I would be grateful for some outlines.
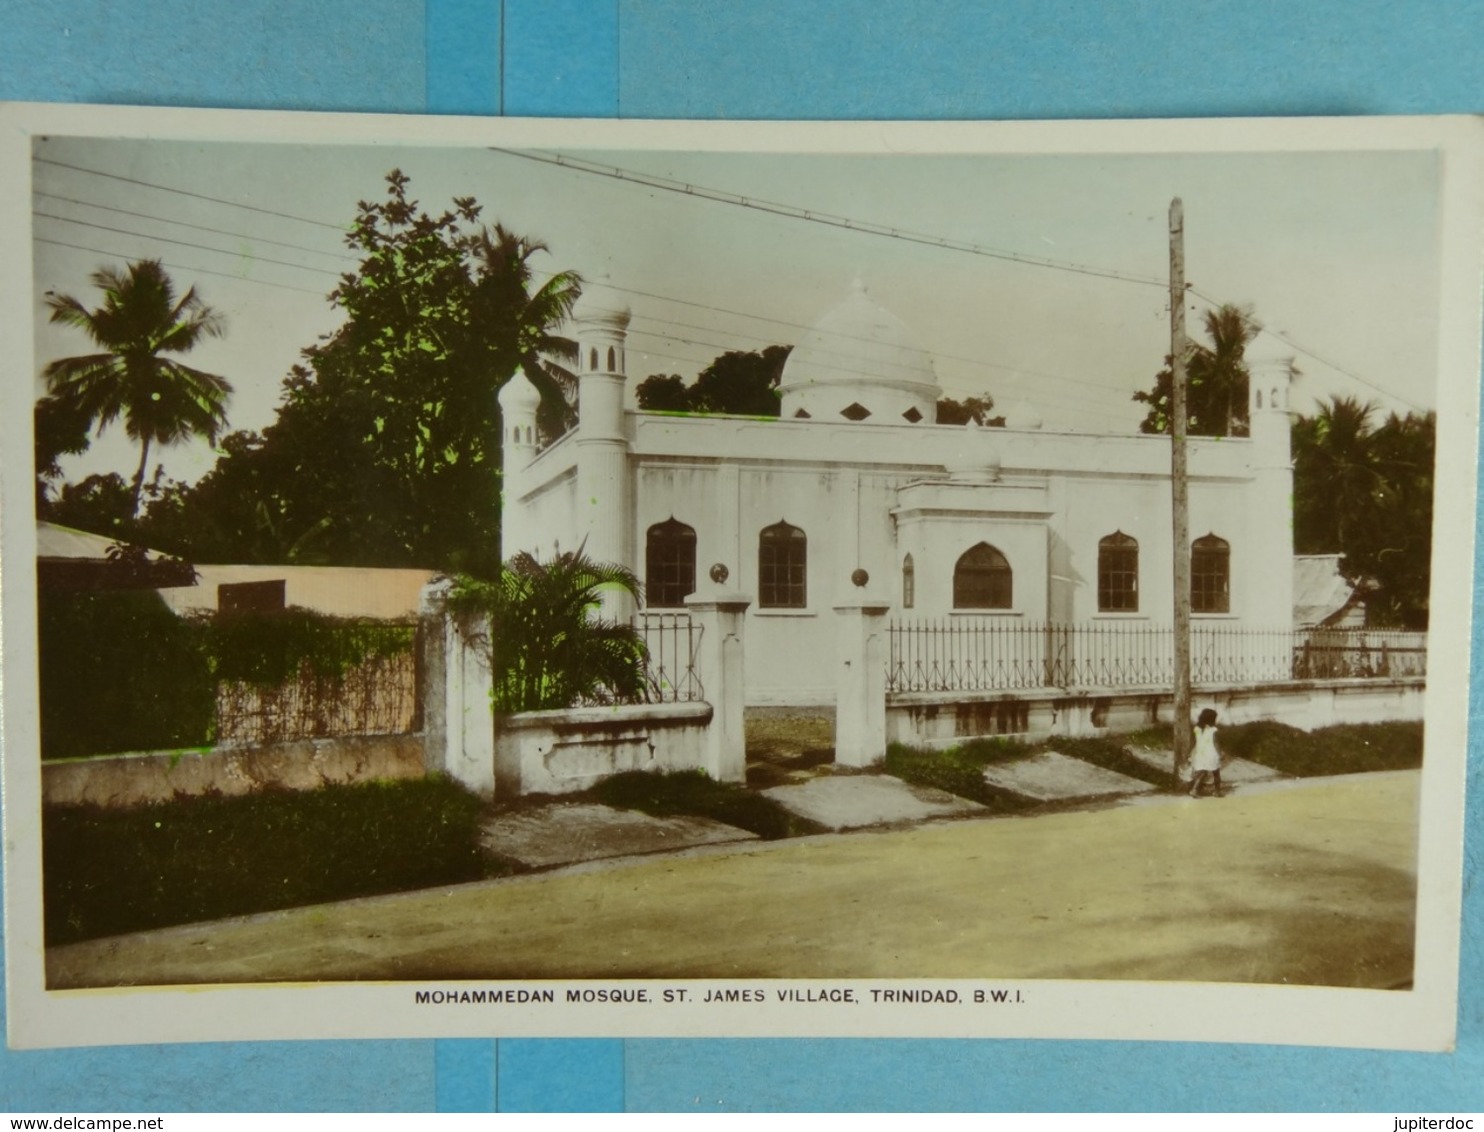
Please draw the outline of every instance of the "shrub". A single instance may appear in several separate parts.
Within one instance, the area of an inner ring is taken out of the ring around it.
[[[636,575],[622,566],[594,562],[579,552],[563,552],[544,564],[523,551],[505,564],[498,582],[459,577],[449,597],[449,607],[469,628],[480,616],[488,620],[487,632],[473,635],[486,646],[492,669],[494,709],[502,713],[560,709],[583,703],[643,702],[650,696],[646,646],[634,628],[593,616],[604,589],[621,589],[638,598],[641,588]]]
[[[1308,776],[1416,768],[1422,765],[1423,725],[1419,720],[1351,725],[1338,725],[1307,732],[1271,720],[1220,728],[1217,741],[1224,754],[1247,759],[1294,776]]]
[[[44,913],[48,945],[177,924],[479,879],[511,869],[509,863],[488,859],[479,844],[482,802],[450,779],[427,779],[328,787],[309,792],[270,791],[242,797],[199,797],[124,810],[91,807],[48,807],[43,813]]]
[[[154,591],[121,591],[78,594],[43,593],[39,602],[38,640],[42,758],[56,759],[135,750],[172,749],[205,745],[212,737],[215,689],[203,627],[177,617]]]

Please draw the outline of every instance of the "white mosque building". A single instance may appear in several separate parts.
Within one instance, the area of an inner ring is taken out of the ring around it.
[[[519,374],[500,393],[504,432],[503,552],[531,551],[538,559],[583,545],[591,558],[625,564],[643,581],[646,611],[683,611],[685,597],[725,573],[725,586],[750,598],[745,627],[746,702],[814,707],[834,703],[835,604],[864,597],[890,604],[892,618],[988,618],[1057,623],[1169,623],[1172,609],[1170,442],[1166,436],[1073,433],[1050,430],[1024,405],[1010,414],[1005,429],[936,425],[935,406],[942,393],[930,357],[903,323],[858,286],[798,341],[783,370],[779,419],[652,413],[625,408],[627,309],[587,306],[575,320],[580,349],[578,427],[544,449],[538,448],[536,389]],[[1192,602],[1195,621],[1285,629],[1293,622],[1289,361],[1256,362],[1250,355],[1250,437],[1191,440],[1189,453]]]

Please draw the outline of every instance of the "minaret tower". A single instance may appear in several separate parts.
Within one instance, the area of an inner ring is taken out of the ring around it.
[[[579,353],[579,371],[577,447],[577,527],[588,559],[634,568],[631,470],[624,412],[626,335],[630,317],[628,307],[591,306],[579,311],[574,321]],[[604,595],[603,616],[624,621],[632,612],[632,602],[626,594],[610,592]]]
[[[1252,610],[1252,623],[1282,627],[1291,625],[1293,612],[1293,475],[1291,441],[1290,389],[1295,370],[1293,357],[1278,348],[1282,345],[1269,335],[1259,335],[1245,356],[1249,374],[1250,439],[1252,446],[1252,472],[1255,480],[1249,519],[1255,562],[1282,564],[1273,576],[1263,577],[1258,584],[1257,607]]]
[[[536,535],[527,521],[526,508],[521,498],[525,469],[536,455],[538,430],[536,417],[540,402],[540,393],[522,371],[518,372],[503,386],[498,395],[502,427],[501,555],[507,560],[520,551],[537,552]]]

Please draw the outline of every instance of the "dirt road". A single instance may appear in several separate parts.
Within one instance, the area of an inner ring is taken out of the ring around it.
[[[1181,980],[1389,987],[1412,978],[1418,773],[1397,772],[1258,788],[1219,800],[1156,799],[1147,803],[1026,818],[966,821],[693,852],[145,933],[53,949],[46,958],[50,986],[364,979],[646,977],[951,977]]]

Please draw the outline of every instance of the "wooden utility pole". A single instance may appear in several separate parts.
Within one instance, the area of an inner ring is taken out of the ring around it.
[[[1174,728],[1172,788],[1180,789],[1180,771],[1188,761],[1192,742],[1190,658],[1191,594],[1186,427],[1186,356],[1183,204],[1179,197],[1173,199],[1169,210],[1171,354],[1172,389],[1171,394],[1174,627]]]

